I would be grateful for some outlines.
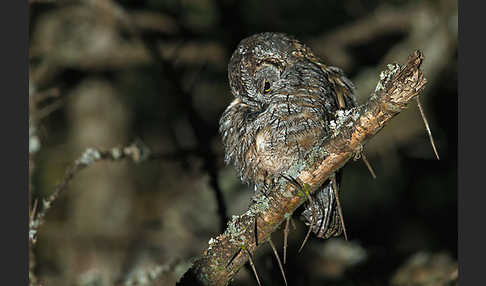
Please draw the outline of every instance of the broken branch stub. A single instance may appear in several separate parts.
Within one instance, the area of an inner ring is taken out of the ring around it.
[[[335,125],[331,126],[332,135],[316,148],[305,162],[291,168],[286,175],[296,178],[299,183],[307,186],[310,193],[314,193],[329,177],[346,164],[346,162],[362,150],[364,144],[378,132],[395,116],[407,107],[409,101],[419,94],[427,82],[419,68],[424,58],[420,51],[415,51],[409,58],[406,65],[391,64],[380,74],[380,78],[375,90],[369,100],[364,104],[349,110],[338,112],[338,118]],[[224,233],[210,240],[209,246],[180,280],[178,285],[227,285],[238,271],[248,260],[247,252],[253,255],[258,247],[255,242],[254,225],[254,216],[258,214],[258,241],[265,242],[287,217],[291,215],[307,198],[297,191],[294,185],[283,178],[273,185],[267,197],[263,198],[257,197],[246,212],[239,216],[234,216]]]

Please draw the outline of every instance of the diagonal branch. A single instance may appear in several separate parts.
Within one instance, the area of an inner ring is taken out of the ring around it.
[[[426,83],[422,73],[419,69],[424,57],[420,51],[416,51],[409,57],[407,65],[390,64],[381,74],[377,87],[368,101],[362,105],[347,111],[338,111],[338,117],[330,126],[333,135],[316,147],[305,163],[291,167],[285,175],[295,178],[312,193],[331,176],[362,150],[364,144],[386,125],[391,119],[407,107],[408,103],[422,91]],[[210,240],[209,246],[180,280],[178,285],[227,285],[238,271],[248,260],[247,252],[253,254],[258,248],[255,242],[254,225],[254,216],[258,214],[258,241],[263,242],[269,239],[271,234],[306,200],[306,196],[296,191],[293,184],[284,179],[279,179],[266,197],[256,194],[253,202],[246,213],[239,216],[234,216],[224,233]]]

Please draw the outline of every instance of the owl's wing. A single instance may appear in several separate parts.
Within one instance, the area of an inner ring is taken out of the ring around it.
[[[347,78],[342,70],[336,67],[330,66],[321,65],[321,67],[328,76],[329,81],[332,86],[331,90],[333,91],[337,101],[339,109],[348,109],[357,106],[356,98],[354,92],[355,88],[351,80]]]
[[[246,156],[248,151],[251,147],[255,135],[258,130],[251,124],[255,120],[256,114],[252,112],[248,105],[244,103],[237,97],[225,110],[220,120],[219,132],[222,136],[223,143],[225,147],[225,162],[228,164],[233,161],[243,183],[244,182],[248,182],[253,171],[248,166],[250,159]]]
[[[331,90],[335,95],[338,109],[348,109],[357,106],[356,98],[354,92],[355,88],[353,82],[345,76],[343,71],[339,68],[333,66],[329,66],[325,64],[317,57],[314,54],[311,50],[301,43],[297,41],[296,46],[300,53],[311,62],[319,66],[322,71],[327,75],[327,78],[330,83],[332,87]]]

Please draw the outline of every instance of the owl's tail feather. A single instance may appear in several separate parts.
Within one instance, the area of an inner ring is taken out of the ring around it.
[[[311,226],[311,221],[317,221],[317,223],[311,227],[313,232],[317,237],[326,239],[334,236],[338,236],[345,232],[344,223],[340,206],[338,202],[338,192],[337,187],[339,186],[340,176],[339,171],[336,175],[336,182],[335,186],[332,179],[325,182],[320,190],[315,193],[313,202],[309,201],[304,205],[305,210],[302,212],[301,217],[305,224]],[[315,216],[314,217],[312,210],[314,209]],[[347,234],[344,235],[347,239]]]

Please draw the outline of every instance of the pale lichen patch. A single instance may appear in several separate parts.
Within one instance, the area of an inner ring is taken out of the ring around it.
[[[99,151],[95,149],[91,148],[88,148],[82,155],[78,160],[78,164],[80,164],[88,166],[101,158],[101,155]]]
[[[340,110],[336,111],[335,118],[335,119],[330,121],[329,127],[331,132],[331,136],[334,137],[338,136],[343,126],[350,127],[352,127],[354,123],[353,121],[355,117],[359,118],[359,114],[356,116],[354,109],[349,109],[347,110]]]
[[[387,70],[382,71],[380,74],[380,79],[375,89],[375,94],[384,89],[385,85],[390,81],[394,74],[395,75],[399,70],[400,66],[397,64],[388,64],[387,66]]]

